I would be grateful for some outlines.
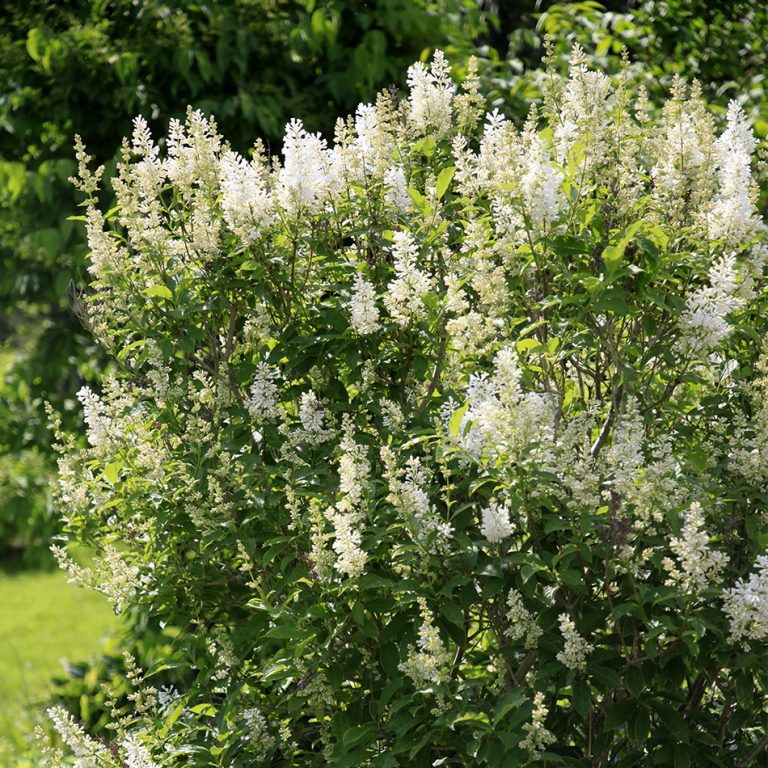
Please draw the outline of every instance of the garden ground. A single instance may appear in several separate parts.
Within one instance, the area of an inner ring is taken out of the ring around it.
[[[25,570],[18,565],[1,563],[0,568],[0,766],[25,766],[22,755],[26,750],[26,740],[34,729],[35,719],[29,712],[44,701],[53,676],[62,672],[64,661],[81,661],[98,652],[116,621],[106,600],[99,595],[68,584],[60,571]]]

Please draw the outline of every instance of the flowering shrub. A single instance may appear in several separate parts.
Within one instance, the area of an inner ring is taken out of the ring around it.
[[[405,101],[385,94],[338,123],[333,147],[295,121],[287,126],[282,163],[257,143],[250,161],[229,151],[212,120],[191,111],[185,124],[173,122],[162,150],[139,117],[113,181],[119,207],[103,214],[96,203],[100,176],[78,146],[93,278],[86,304],[89,329],[120,368],[99,393],[81,391],[89,446],[61,441],[59,502],[73,537],[101,553],[87,568],[56,552],[72,579],[104,592],[116,606],[164,629],[170,650],[147,670],[128,661],[133,694],[115,703],[111,743],[93,739],[61,708],[51,715],[80,766],[715,766],[753,765],[764,758],[768,571],[765,480],[768,476],[768,355],[758,344],[766,330],[763,273],[768,250],[752,172],[755,139],[735,103],[720,133],[696,90],[678,82],[660,116],[624,80],[588,69],[578,47],[564,80],[551,71],[546,100],[519,131],[497,111],[485,115],[474,72],[457,88],[443,56],[410,69]],[[155,690],[153,676],[171,668],[180,685]]]

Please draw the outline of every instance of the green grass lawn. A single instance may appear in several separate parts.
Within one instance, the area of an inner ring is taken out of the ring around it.
[[[62,572],[26,570],[0,563],[0,765],[7,768],[29,764],[23,758],[26,742],[38,719],[52,676],[62,673],[62,660],[82,661],[99,651],[103,639],[118,623],[104,597],[68,584]]]

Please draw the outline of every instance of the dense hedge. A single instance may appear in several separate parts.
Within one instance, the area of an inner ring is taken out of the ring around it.
[[[73,581],[105,593],[117,610],[142,617],[168,647],[155,663],[127,662],[131,696],[114,693],[113,736],[96,741],[61,707],[50,711],[60,736],[81,762],[102,766],[580,766],[750,766],[764,756],[768,571],[764,483],[768,473],[768,352],[757,343],[766,333],[766,226],[756,208],[755,138],[737,102],[719,126],[697,89],[678,80],[659,114],[623,68],[615,79],[592,69],[577,46],[564,79],[549,61],[544,99],[520,127],[485,106],[473,69],[458,88],[443,54],[410,68],[405,100],[386,92],[337,124],[333,145],[291,120],[279,163],[257,141],[251,161],[230,150],[211,119],[191,109],[184,123],[172,121],[162,147],[139,117],[112,180],[118,207],[99,205],[102,174],[78,142],[79,189],[85,195],[91,282],[82,303],[88,328],[116,366],[99,391],[80,390],[89,445],[61,436],[59,504],[72,539],[98,553],[87,568],[56,552]],[[154,678],[172,671],[177,685],[158,690]]]

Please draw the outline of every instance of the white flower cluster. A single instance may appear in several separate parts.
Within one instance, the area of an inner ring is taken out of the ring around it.
[[[276,747],[277,740],[275,736],[270,730],[266,719],[260,710],[254,707],[245,709],[242,713],[242,717],[244,724],[248,731],[249,740],[251,744],[255,749],[254,759],[263,760]]]
[[[670,548],[676,556],[677,564],[670,558],[666,558],[661,562],[670,575],[666,585],[679,586],[686,594],[696,594],[717,583],[723,568],[727,565],[728,557],[724,553],[710,549],[710,537],[704,529],[704,520],[701,505],[694,501],[684,515],[684,524],[680,537],[671,537]]]
[[[430,68],[419,61],[409,68],[407,81],[410,89],[409,102],[409,122],[412,129],[418,134],[433,133],[439,137],[448,133],[452,126],[452,106],[456,88],[450,76],[450,67],[442,51],[436,51]]]
[[[352,422],[347,419],[345,423],[345,431],[340,447],[342,452],[339,462],[339,491],[340,497],[335,506],[328,509],[325,515],[334,528],[334,540],[332,546],[337,558],[334,564],[335,569],[346,576],[355,577],[363,573],[367,559],[367,555],[360,545],[362,539],[359,527],[365,513],[366,501],[365,495],[370,476],[370,467],[364,446],[355,442]]]
[[[494,361],[494,372],[492,378],[485,374],[472,374],[468,382],[467,393],[470,403],[459,428],[459,440],[466,451],[475,457],[488,456],[494,458],[511,455],[523,462],[535,463],[539,466],[551,466],[554,435],[554,412],[552,399],[545,394],[523,391],[520,385],[520,371],[513,348],[505,347],[496,354]]]
[[[95,448],[102,448],[108,446],[110,433],[113,426],[106,409],[101,400],[89,387],[85,386],[78,391],[77,396],[83,407],[84,418],[86,423],[88,442]]]
[[[422,619],[422,623],[419,629],[418,648],[410,647],[407,660],[399,664],[399,669],[412,679],[417,688],[426,688],[446,682],[449,678],[451,659],[451,655],[447,650],[440,637],[438,629],[434,625],[434,618],[423,597],[418,600]]]
[[[509,624],[505,631],[505,635],[513,642],[524,640],[524,647],[529,650],[536,647],[543,631],[538,625],[534,616],[525,608],[522,595],[519,591],[511,589],[507,599],[507,612],[506,617]]]
[[[387,498],[403,517],[412,540],[421,546],[435,552],[444,551],[447,547],[453,534],[453,527],[440,517],[426,490],[427,475],[418,457],[411,457],[407,460],[404,472],[397,468],[394,453],[388,445],[381,448],[381,455],[385,468],[385,476],[389,485],[389,494]]]
[[[311,444],[318,444],[329,440],[333,435],[333,430],[326,427],[326,410],[313,390],[301,394],[298,417],[303,429],[302,439]]]
[[[254,374],[249,397],[245,404],[252,419],[257,424],[267,420],[274,419],[279,416],[278,402],[279,398],[279,390],[276,382],[278,378],[276,371],[262,361],[257,364]]]
[[[738,294],[739,277],[735,255],[731,253],[721,257],[713,263],[709,271],[708,284],[697,288],[686,300],[686,308],[680,319],[680,327],[682,334],[680,345],[683,350],[694,353],[706,354],[715,351],[730,334],[731,329],[727,319],[730,314],[740,309],[744,303],[744,298]]]
[[[459,189],[474,196],[483,192],[491,198],[494,223],[499,234],[513,242],[539,236],[556,222],[565,199],[562,188],[563,174],[552,159],[550,150],[532,127],[518,136],[510,122],[496,111],[489,114],[478,154],[469,151],[464,137],[457,137],[453,144]]]
[[[326,141],[318,134],[310,134],[305,130],[301,121],[293,119],[286,127],[283,150],[284,160],[279,177],[279,186],[277,193],[279,203],[287,212],[311,214],[318,212],[324,204],[330,200],[339,182],[334,166],[333,152],[328,149]]]
[[[491,500],[488,505],[481,512],[482,519],[481,526],[481,531],[484,537],[491,543],[497,543],[512,535],[515,529],[514,523],[510,520],[510,511],[507,503],[500,503],[495,500]]]
[[[564,200],[561,186],[564,178],[562,172],[554,166],[549,152],[540,136],[534,134],[530,139],[523,173],[520,179],[520,185],[523,197],[524,211],[533,233],[538,236],[545,231],[546,227],[556,221]]]
[[[110,754],[108,749],[99,742],[90,737],[81,726],[77,724],[73,718],[63,706],[58,705],[48,709],[47,713],[51,720],[56,731],[66,746],[71,749],[75,757],[74,768],[92,768],[98,765],[109,765]]]
[[[584,50],[576,44],[571,51],[569,74],[562,97],[561,112],[553,137],[559,163],[565,166],[574,147],[578,147],[585,155],[579,162],[585,170],[605,161],[605,135],[611,126],[609,117],[613,106],[612,80],[603,72],[589,70]]]
[[[136,734],[127,734],[123,740],[121,745],[123,753],[123,758],[126,768],[160,768],[159,763],[155,762],[149,749],[145,743],[139,739]]]
[[[756,366],[759,376],[752,384],[751,389],[752,413],[749,419],[745,415],[738,419],[734,436],[729,447],[730,460],[729,464],[733,471],[751,482],[765,484],[768,480],[768,346],[764,346]]]
[[[748,126],[745,114],[736,101],[731,101],[728,109],[726,130],[717,140],[715,146],[720,187],[718,194],[707,217],[708,234],[711,240],[723,240],[728,247],[737,247],[750,241],[758,231],[764,227],[756,211],[755,200],[756,195],[751,176],[751,158],[757,143],[752,131]]]
[[[96,590],[105,595],[112,604],[116,613],[120,613],[126,608],[134,603],[136,596],[149,586],[149,576],[142,573],[138,565],[128,563],[126,554],[122,553],[111,544],[105,544],[103,553],[94,557],[91,566],[85,567],[79,565],[71,559],[64,548],[54,545],[51,549],[60,568],[66,571],[69,583]]]
[[[273,202],[268,189],[268,172],[260,152],[256,154],[251,162],[247,162],[235,152],[228,152],[221,158],[220,171],[221,205],[224,218],[231,231],[246,244],[253,242],[272,223],[273,209]]]
[[[607,449],[605,455],[605,463],[608,470],[613,475],[612,486],[615,491],[623,497],[631,497],[635,490],[635,484],[643,464],[644,425],[642,415],[635,398],[628,398],[625,408],[616,427],[612,444]]]
[[[398,325],[405,326],[423,319],[425,315],[424,295],[433,289],[433,281],[428,273],[420,269],[418,265],[419,249],[411,233],[405,230],[394,233],[392,251],[395,273],[395,277],[389,284],[383,301],[391,317]]]
[[[593,649],[593,645],[580,636],[576,630],[575,623],[567,614],[564,613],[559,616],[559,627],[564,640],[564,647],[556,656],[557,660],[571,670],[580,671],[584,669],[586,665],[586,657]]]
[[[756,569],[750,574],[747,580],[739,579],[733,587],[724,591],[724,611],[730,622],[730,630],[729,641],[740,642],[745,648],[750,640],[762,641],[768,637],[768,555],[764,554],[758,557],[755,564]]]
[[[553,733],[546,728],[545,723],[549,710],[544,704],[544,694],[541,692],[537,692],[534,697],[534,705],[531,722],[523,724],[523,729],[527,734],[520,743],[520,747],[526,750],[535,757],[545,750],[547,746],[555,743],[556,739]]]
[[[362,336],[374,333],[379,329],[379,310],[376,305],[376,292],[374,287],[359,271],[355,276],[354,287],[348,306],[350,314],[350,324],[357,334]]]

